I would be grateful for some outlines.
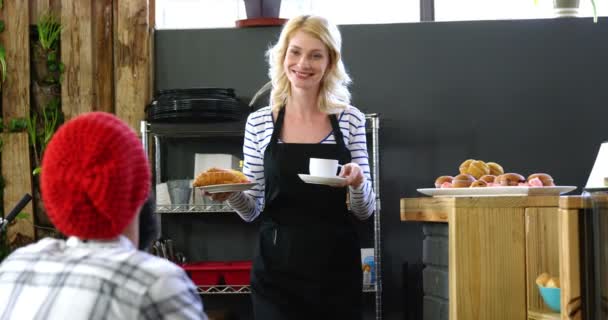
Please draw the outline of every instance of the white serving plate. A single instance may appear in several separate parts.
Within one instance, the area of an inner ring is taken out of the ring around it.
[[[558,195],[572,191],[576,189],[576,186],[563,186],[541,187],[513,186],[508,187],[486,187],[464,188],[425,188],[417,189],[417,191],[423,194],[436,197],[459,197],[482,196],[517,196]]]
[[[196,188],[211,194],[215,193],[228,192],[236,192],[248,190],[257,185],[257,183],[236,183],[232,184],[225,184],[211,185],[199,187]]]
[[[308,174],[298,174],[301,180],[302,180],[306,183],[312,184],[316,184],[332,186],[341,186],[344,184],[345,178],[337,176],[333,177],[313,176]]]

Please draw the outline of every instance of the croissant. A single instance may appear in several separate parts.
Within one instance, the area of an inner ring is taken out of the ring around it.
[[[459,170],[461,174],[468,174],[472,175],[475,179],[479,179],[481,176],[485,175],[490,174],[490,168],[485,162],[480,160],[468,159],[459,166]]]
[[[249,181],[243,173],[239,171],[228,169],[224,169],[213,167],[199,174],[195,179],[193,183],[193,187],[199,187],[211,185],[225,184],[242,183],[248,183]]]

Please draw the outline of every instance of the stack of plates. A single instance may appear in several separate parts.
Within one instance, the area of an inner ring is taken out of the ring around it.
[[[205,122],[228,121],[238,121],[243,119],[249,111],[247,106],[237,99],[233,89],[225,88],[193,88],[189,89],[176,89],[159,91],[155,100],[146,108],[148,122]]]

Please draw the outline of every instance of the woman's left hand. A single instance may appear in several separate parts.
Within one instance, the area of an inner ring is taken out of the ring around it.
[[[359,188],[364,181],[365,177],[359,165],[356,163],[351,162],[342,166],[339,176],[345,178],[345,186],[350,186],[354,188]]]

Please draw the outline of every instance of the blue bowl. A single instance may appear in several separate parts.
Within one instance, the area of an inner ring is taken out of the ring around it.
[[[560,307],[560,303],[561,289],[559,288],[544,287],[539,285],[538,287],[541,295],[546,305],[552,310],[559,313],[561,309]]]

